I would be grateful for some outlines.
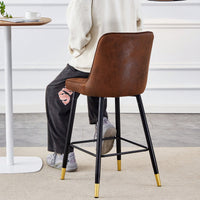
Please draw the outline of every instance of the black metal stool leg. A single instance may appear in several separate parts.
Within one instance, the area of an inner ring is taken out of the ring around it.
[[[95,198],[98,198],[99,196],[99,188],[100,180],[101,164],[101,160],[102,144],[102,139],[103,123],[103,113],[104,103],[104,99],[105,98],[101,97],[99,99],[98,117],[98,127],[97,136],[96,153],[96,162],[95,179]]]
[[[136,97],[139,109],[142,122],[144,130],[147,143],[149,151],[149,153],[150,155],[153,168],[157,183],[157,186],[161,187],[160,175],[159,177],[159,172],[156,159],[153,146],[151,138],[150,133],[148,126],[146,117],[143,105],[141,96],[139,95],[136,96]]]
[[[64,154],[62,168],[61,176],[61,180],[64,180],[65,176],[66,169],[68,157],[70,146],[72,132],[74,120],[75,112],[76,108],[77,98],[78,93],[74,92],[72,96],[72,101],[70,113],[68,125],[66,137],[65,143]]]
[[[116,138],[116,143],[117,153],[121,153],[121,139],[120,141],[121,133],[120,117],[120,98],[118,97],[119,98],[115,98],[115,111],[116,131],[117,129]],[[121,155],[117,155],[117,161],[118,171],[121,171]]]

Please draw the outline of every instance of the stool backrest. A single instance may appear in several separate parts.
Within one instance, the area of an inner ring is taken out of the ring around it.
[[[94,59],[93,64],[89,78],[86,84],[86,88],[90,90],[93,96],[106,97],[134,96],[143,93],[145,89],[147,81],[148,71],[151,52],[154,37],[152,32],[142,32],[140,33],[108,33],[102,36],[99,41],[97,47]]]

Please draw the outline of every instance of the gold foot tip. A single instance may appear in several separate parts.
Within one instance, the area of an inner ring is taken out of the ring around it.
[[[121,171],[121,160],[117,160],[118,167],[118,171]]]
[[[155,174],[157,185],[159,187],[161,187],[160,175],[159,174]]]
[[[162,186],[161,183],[157,183],[157,187],[161,187]]]
[[[64,180],[65,178],[65,176],[66,168],[62,168],[61,175],[61,180]]]
[[[97,198],[99,198],[99,184],[95,184],[95,193],[94,197]]]

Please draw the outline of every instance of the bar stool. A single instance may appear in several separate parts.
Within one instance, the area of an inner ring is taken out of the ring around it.
[[[62,170],[61,179],[65,178],[66,167],[68,158],[69,148],[71,146],[91,155],[96,157],[95,184],[95,197],[98,199],[99,195],[100,173],[101,169],[101,157],[117,156],[117,160],[118,170],[121,171],[121,155],[146,151],[149,151],[150,156],[157,183],[157,186],[161,186],[158,168],[151,138],[143,105],[141,95],[144,91],[146,86],[147,80],[150,57],[154,37],[152,32],[142,32],[140,33],[107,33],[101,37],[98,43],[91,72],[88,78],[73,78],[66,80],[66,88],[72,90],[73,92],[70,116],[68,129],[66,139]],[[98,130],[97,139],[71,142],[71,138],[76,106],[76,97],[77,93],[89,96],[99,97],[98,124]],[[121,137],[120,124],[120,96],[132,96],[136,97],[147,143],[147,147],[129,140]],[[115,97],[115,103],[116,129],[117,130],[116,137],[108,138],[102,138],[103,114],[104,101],[105,97]],[[106,140],[109,139],[116,139],[116,149],[117,153],[112,153],[104,155],[101,155],[102,147],[102,140]],[[140,149],[132,151],[121,152],[121,140],[140,147]],[[79,143],[96,142],[96,154],[93,153],[79,146]]]

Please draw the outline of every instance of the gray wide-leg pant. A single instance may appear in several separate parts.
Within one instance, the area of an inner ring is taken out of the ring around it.
[[[46,91],[46,110],[48,125],[48,151],[50,151],[63,154],[67,129],[68,125],[71,103],[72,92],[65,87],[65,83],[66,79],[73,78],[88,78],[89,73],[82,72],[76,69],[69,65],[67,67],[47,86]],[[98,119],[98,97],[88,97],[88,112],[89,120],[90,124],[96,124]],[[106,106],[107,108],[107,102],[105,102],[105,106],[104,117],[107,117]],[[78,94],[76,98],[78,98]],[[70,150],[73,151],[73,149]]]

